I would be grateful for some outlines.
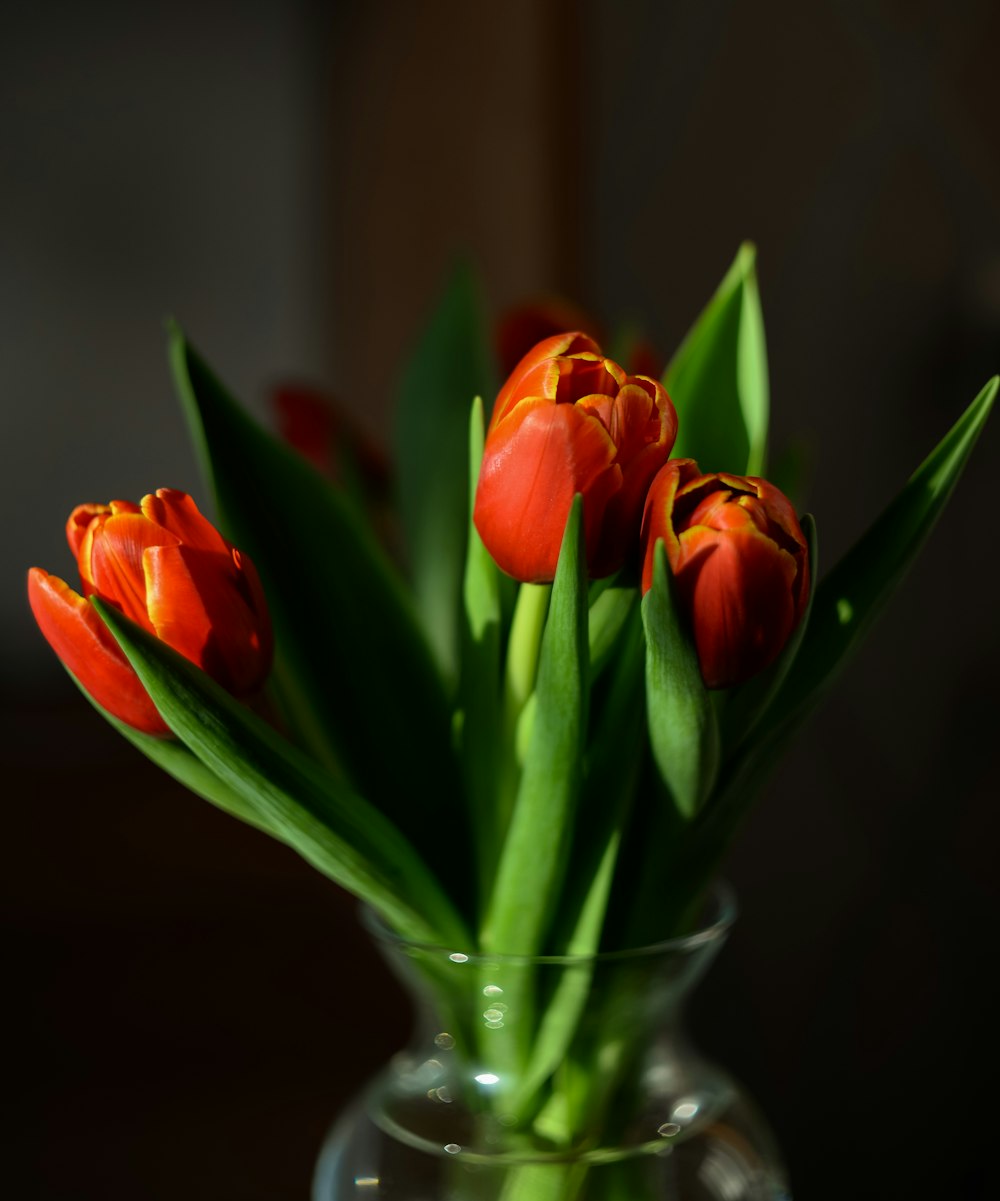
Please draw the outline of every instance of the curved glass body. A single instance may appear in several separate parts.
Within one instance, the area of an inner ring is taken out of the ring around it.
[[[313,1201],[367,1198],[396,1201],[786,1201],[785,1173],[770,1131],[741,1087],[723,1070],[703,1058],[683,1034],[682,1005],[722,945],[736,912],[729,892],[717,890],[710,921],[688,936],[637,950],[586,957],[487,957],[400,941],[372,921],[373,934],[416,1000],[420,1017],[412,1044],[391,1062],[333,1128],[321,1154],[314,1180]]]

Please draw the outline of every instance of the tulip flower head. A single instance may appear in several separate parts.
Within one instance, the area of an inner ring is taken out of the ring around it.
[[[267,607],[257,573],[249,559],[229,543],[197,509],[190,495],[162,488],[138,505],[125,501],[77,506],[66,523],[67,540],[77,560],[83,595],[40,568],[31,568],[28,579],[29,600],[38,625],[57,655],[95,701],[114,716],[142,732],[164,736],[170,732],[116,642],[86,598],[97,595],[207,672],[233,695],[245,700],[261,688],[270,669],[273,641]]]
[[[643,594],[652,586],[655,546],[663,539],[679,602],[690,623],[705,684],[710,688],[728,688],[742,682],[767,667],[780,653],[801,617],[809,594],[809,565],[807,544],[792,505],[780,491],[766,480],[721,473],[702,475],[693,460],[673,460],[659,472],[650,488],[643,517]]]
[[[580,492],[584,503],[584,533],[589,575],[596,579],[616,572],[637,548],[641,513],[650,482],[669,456],[677,431],[676,411],[661,384],[652,378],[628,374],[621,366],[602,355],[596,343],[583,333],[571,332],[545,339],[523,358],[500,391],[487,435],[474,508],[475,526],[492,557],[504,571],[523,582],[546,583],[554,578],[564,528],[574,496]]]

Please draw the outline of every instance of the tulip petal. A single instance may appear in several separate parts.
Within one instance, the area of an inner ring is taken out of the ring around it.
[[[608,501],[621,485],[621,471],[614,464],[616,447],[601,422],[572,405],[555,405],[542,399],[519,403],[517,420],[503,423],[489,436],[477,491],[474,517],[477,529],[501,569],[523,582],[549,582],[554,578],[562,537],[574,495],[580,492],[584,498],[584,525],[588,559],[593,558],[600,533],[600,521]]]
[[[709,688],[726,688],[749,678],[772,662],[787,641],[796,621],[793,587],[798,569],[795,558],[755,529],[731,529],[720,533],[701,526],[680,534],[680,561],[674,569],[680,592],[690,613],[704,679]]]
[[[558,403],[576,403],[590,396],[614,396],[625,383],[626,376],[623,370],[611,360],[592,353],[582,352],[574,355],[551,360],[558,365],[557,387],[555,397]],[[523,392],[523,388],[519,386],[519,392]]]
[[[811,515],[805,515],[800,526],[808,549],[800,570],[800,577],[806,582],[807,592],[801,605],[796,597],[796,610],[799,615],[791,635],[781,652],[766,669],[730,692],[724,711],[724,735],[727,746],[736,747],[753,731],[778,694],[793,665],[808,628],[818,565],[818,543],[815,523]]]
[[[224,551],[220,553],[186,545],[149,547],[144,556],[144,563],[149,620],[158,637],[208,673],[236,697],[246,697],[261,687],[270,669],[271,641],[261,631],[269,629],[255,574],[252,582],[241,568],[250,562],[238,552]]]
[[[516,398],[525,394],[521,386],[523,378],[547,360],[562,356],[582,353],[601,354],[597,343],[587,335],[577,330],[551,336],[540,342],[522,358],[503,385],[496,399],[488,432],[492,431],[507,414]]]
[[[92,698],[112,716],[145,733],[160,736],[169,735],[169,730],[112,636],[89,603],[62,580],[34,567],[28,574],[29,603],[39,628],[61,661]]]
[[[146,594],[142,555],[148,547],[165,542],[176,542],[175,537],[140,514],[123,513],[99,519],[89,526],[81,545],[79,567],[86,594],[95,593],[112,602],[131,618],[148,629],[152,628],[146,611]]]
[[[219,552],[228,553],[229,545],[212,523],[201,514],[191,496],[175,489],[161,488],[153,495],[146,495],[141,502],[141,511],[147,519],[171,533],[182,543],[190,547]]]
[[[679,544],[673,521],[675,500],[680,491],[690,480],[698,475],[698,469],[693,460],[672,459],[659,470],[649,488],[642,519],[641,540],[643,547],[643,565],[641,591],[644,596],[653,585],[655,548],[658,541],[663,541],[671,569],[675,571],[680,552]]]
[[[76,506],[72,512],[66,524],[66,534],[68,543],[75,558],[79,557],[80,549],[89,528],[96,517],[110,515],[112,509],[108,505],[88,503]]]

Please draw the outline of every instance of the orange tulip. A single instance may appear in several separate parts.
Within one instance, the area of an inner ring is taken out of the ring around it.
[[[704,681],[708,688],[728,688],[751,677],[776,659],[801,618],[809,593],[808,547],[792,505],[780,491],[766,480],[718,473],[703,476],[693,460],[672,460],[660,471],[650,487],[643,518],[643,594],[652,586],[655,544],[662,538],[682,607],[690,622]]]
[[[601,355],[598,345],[584,333],[568,332],[543,340],[521,360],[498,395],[487,435],[474,508],[474,521],[486,547],[502,570],[524,582],[548,582],[554,578],[563,532],[573,498],[579,492],[584,500],[584,533],[589,574],[596,579],[616,572],[637,548],[641,514],[650,481],[669,456],[677,430],[676,411],[662,386],[652,378],[627,374],[620,365]]]
[[[93,595],[109,603],[210,674],[232,694],[244,700],[260,689],[269,671],[273,647],[271,627],[263,592],[254,565],[203,517],[188,494],[162,488],[138,505],[125,501],[77,506],[67,522],[67,540],[77,560],[84,596],[41,569],[32,567],[28,577],[29,602],[39,627],[58,656],[96,702],[114,716],[143,732],[163,736],[170,732],[116,642],[86,598]]]

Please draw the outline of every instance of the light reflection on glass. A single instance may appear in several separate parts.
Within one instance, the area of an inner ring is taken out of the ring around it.
[[[362,1177],[356,1177],[354,1182],[356,1187],[360,1189],[365,1188],[378,1188],[381,1179],[377,1176],[364,1176]]]
[[[675,1106],[673,1112],[674,1116],[682,1121],[687,1121],[693,1118],[697,1114],[699,1107],[697,1102],[686,1101],[680,1103]]]
[[[453,1048],[455,1044],[454,1037],[447,1032],[441,1032],[435,1036],[434,1041],[435,1045],[442,1049],[449,1050]]]
[[[451,1143],[444,1145],[444,1151],[450,1154],[458,1154],[462,1149],[460,1145],[455,1143]]]
[[[680,1132],[681,1128],[677,1123],[671,1122],[666,1122],[658,1127],[657,1133],[664,1137],[670,1137],[674,1136]]]
[[[500,1028],[504,1025],[503,1021],[507,1006],[500,1004],[491,1007],[483,1012],[484,1021],[486,1026],[493,1029]]]
[[[698,1176],[712,1195],[719,1197],[721,1201],[738,1201],[744,1194],[748,1165],[734,1148],[728,1147],[721,1143],[716,1143],[710,1147],[707,1155],[699,1167]]]
[[[503,995],[503,989],[497,985],[492,984],[484,986],[483,990],[483,995],[491,998]]]
[[[449,958],[452,962],[459,963],[464,963],[468,962],[469,956],[462,953],[457,952],[449,954]]]
[[[498,1083],[500,1078],[498,1075],[487,1072],[477,1074],[474,1078],[477,1082],[483,1085],[494,1085]]]

